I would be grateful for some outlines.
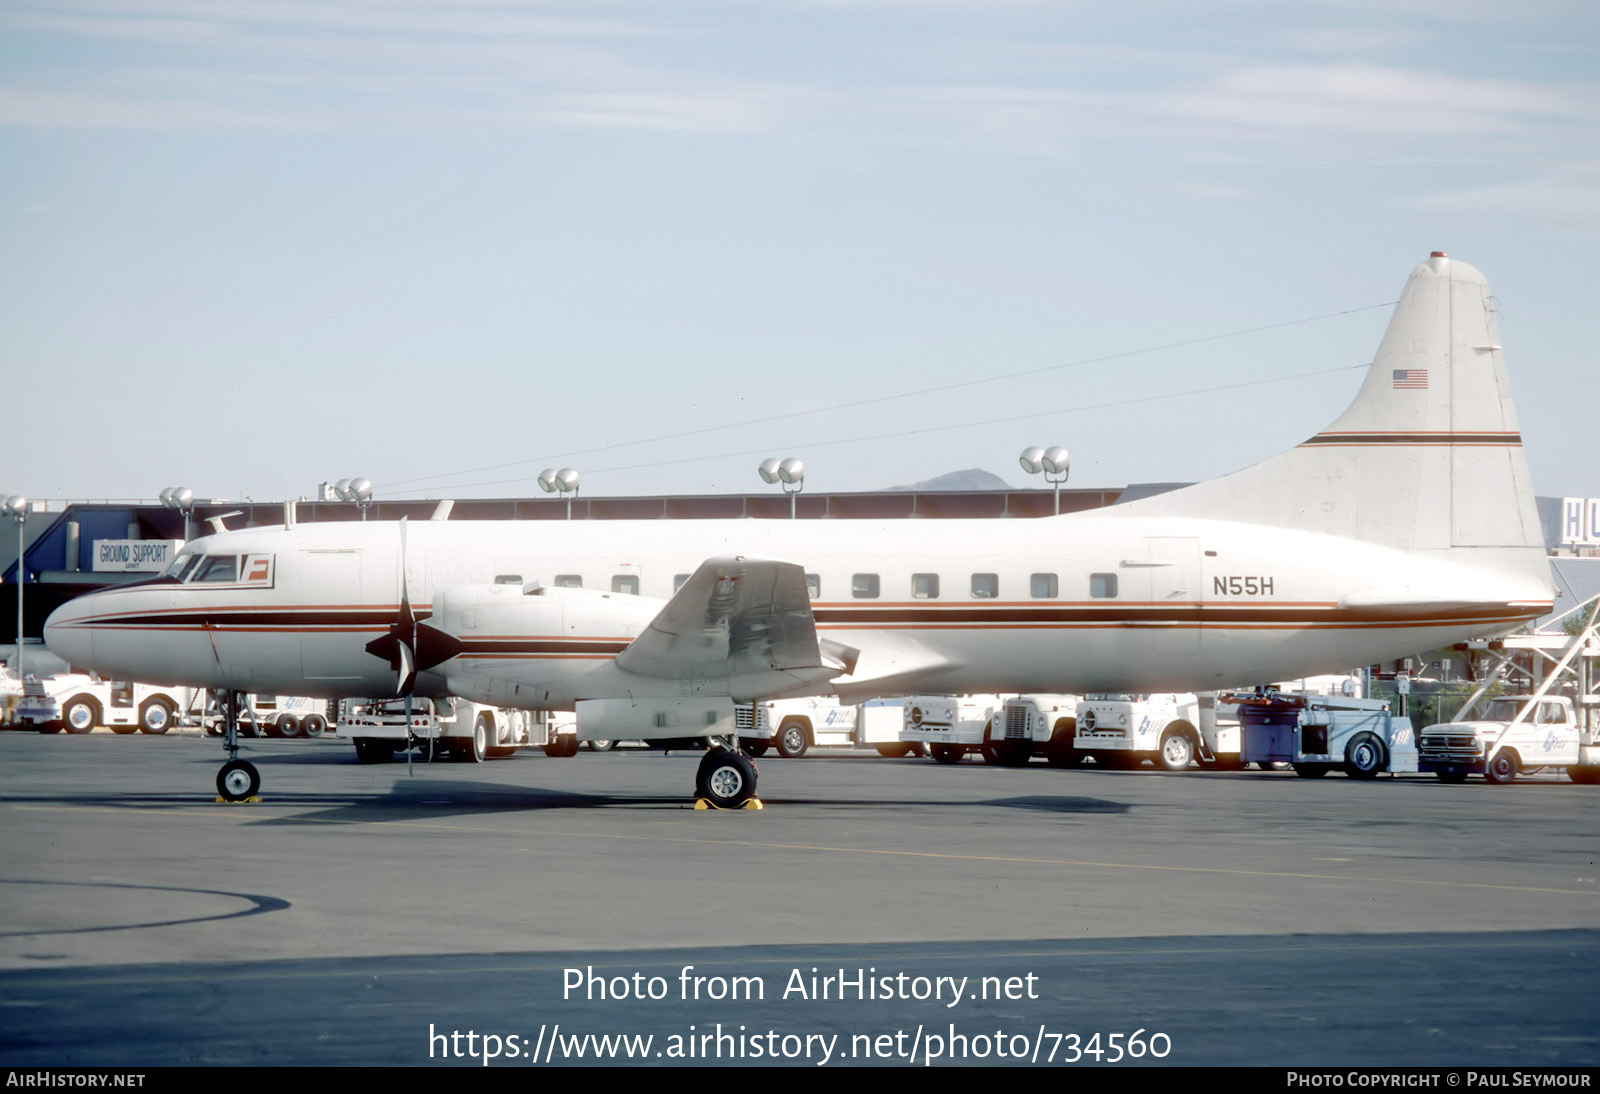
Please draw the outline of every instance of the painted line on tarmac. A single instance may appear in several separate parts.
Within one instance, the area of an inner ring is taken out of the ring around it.
[[[526,837],[548,835],[640,842],[666,842],[772,850],[784,850],[1028,865],[1040,865],[1142,871],[1378,883],[1441,888],[1462,888],[1520,893],[1600,896],[1600,889],[1577,890],[1547,887],[1476,882],[1278,871],[1217,867],[1183,866],[915,851],[878,848],[799,844],[656,835],[613,834],[579,830],[510,829],[419,821],[372,821],[305,817],[296,818],[303,823],[346,825],[380,824],[384,826]],[[16,805],[17,809],[47,811],[86,811],[81,807]],[[129,810],[107,807],[87,807],[87,811],[124,813]],[[188,810],[161,811],[191,818],[198,815]]]

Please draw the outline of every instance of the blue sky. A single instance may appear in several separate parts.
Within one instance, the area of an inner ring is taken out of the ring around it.
[[[1209,477],[1291,446],[1330,421],[1355,390],[1410,267],[1437,248],[1479,266],[1492,284],[1538,492],[1600,495],[1593,462],[1595,240],[1600,234],[1600,8],[1581,2],[1450,0],[1052,3],[915,0],[580,3],[366,0],[12,0],[0,10],[0,327],[6,407],[0,491],[55,498],[146,497],[177,483],[203,496],[300,497],[322,480],[364,474],[387,496],[532,494],[543,466],[578,467],[587,494],[752,491],[764,455],[804,458],[811,490],[870,489],[978,465],[1023,485],[1015,454],[1029,443],[1070,447],[1078,487]],[[1276,329],[1163,350],[1156,347],[1276,325]]]

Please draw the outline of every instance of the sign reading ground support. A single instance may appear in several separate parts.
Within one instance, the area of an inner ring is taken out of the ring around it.
[[[183,544],[183,540],[94,540],[93,545],[93,572],[162,572],[168,567]]]

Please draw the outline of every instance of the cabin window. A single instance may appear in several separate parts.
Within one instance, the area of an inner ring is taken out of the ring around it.
[[[868,599],[879,598],[879,575],[875,574],[855,574],[852,578],[851,588],[852,596],[859,599]]]
[[[693,574],[683,573],[674,576],[673,583],[673,589],[674,593],[680,590],[687,582]]]
[[[920,573],[912,575],[911,589],[913,598],[918,599],[935,599],[939,597],[939,575],[931,573]]]
[[[975,599],[989,599],[998,597],[998,578],[996,573],[976,573],[971,575],[971,596]]]
[[[805,578],[809,596],[813,600],[819,599],[821,595],[821,588],[820,577],[818,574],[808,573]]]
[[[1042,598],[1053,599],[1059,596],[1058,576],[1054,573],[1035,573],[1030,576],[1030,595],[1034,598]]]
[[[500,574],[495,576],[494,580],[494,584],[499,585],[519,585],[523,584],[523,577],[519,574]]]
[[[225,556],[208,556],[198,571],[194,580],[203,583],[232,583],[238,581],[237,568],[237,556],[227,555]]]
[[[1118,594],[1117,575],[1113,573],[1095,573],[1090,575],[1090,598],[1115,598]]]
[[[582,579],[581,575],[573,574],[557,574],[554,580],[554,586],[558,588],[582,588]]]
[[[202,558],[200,554],[190,554],[186,556],[180,556],[174,563],[168,573],[179,582],[183,582],[188,578]]]
[[[630,595],[638,595],[640,587],[640,580],[638,575],[628,574],[613,575],[611,582],[611,592]]]

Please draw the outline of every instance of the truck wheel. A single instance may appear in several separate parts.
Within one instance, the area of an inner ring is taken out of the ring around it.
[[[135,724],[119,725],[114,724],[108,727],[116,734],[121,735],[128,735],[136,733],[139,727]]]
[[[300,725],[305,736],[309,738],[320,737],[325,731],[327,727],[326,718],[320,714],[313,713],[307,715]]]
[[[62,712],[62,724],[68,734],[85,734],[91,732],[100,721],[99,705],[91,697],[79,696],[68,701]]]
[[[484,713],[478,713],[475,718],[471,736],[460,742],[455,752],[456,758],[469,763],[483,763],[488,754],[490,738],[493,732],[490,716]]]
[[[874,746],[880,756],[887,758],[903,758],[910,755],[912,751],[911,744],[904,742],[896,742],[892,743],[880,743]],[[1579,781],[1575,776],[1573,781]]]
[[[931,756],[937,762],[943,764],[958,764],[964,759],[965,752],[960,746],[941,744],[930,745]]]
[[[1583,785],[1593,785],[1600,784],[1600,767],[1572,765],[1566,769],[1569,778],[1573,783]]]
[[[1387,758],[1385,746],[1377,737],[1370,733],[1362,733],[1355,736],[1347,745],[1345,753],[1345,772],[1350,778],[1372,779],[1387,768]]]
[[[1490,759],[1485,768],[1485,776],[1488,782],[1499,785],[1508,784],[1515,780],[1519,771],[1519,763],[1516,753],[1510,749],[1502,749]]]
[[[276,725],[278,735],[284,738],[295,738],[301,735],[301,727],[299,721],[291,715],[283,715],[278,718]]]
[[[1051,737],[1046,747],[1046,758],[1050,766],[1060,768],[1075,767],[1081,765],[1087,757],[1074,747],[1075,733],[1075,719],[1059,719],[1053,728]]]
[[[1001,744],[992,740],[993,723],[991,721],[985,728],[980,749],[980,754],[985,764],[997,765],[1001,763]]]
[[[614,739],[594,739],[586,742],[588,750],[596,752],[608,752],[616,749],[618,741]]]
[[[365,738],[354,738],[354,745],[358,763],[365,764],[384,763],[392,759],[395,753],[389,741],[381,739]]]
[[[139,707],[139,723],[137,728],[144,733],[157,735],[166,733],[173,723],[176,708],[166,700],[160,697],[150,697]]]
[[[1296,763],[1292,765],[1296,774],[1303,778],[1320,778],[1328,774],[1329,765],[1320,763]]]
[[[1026,767],[1032,758],[1032,741],[1014,740],[1004,740],[996,743],[996,751],[999,764],[1004,767],[1017,768]]]
[[[805,754],[810,744],[810,736],[807,724],[802,718],[790,718],[784,720],[780,727],[776,742],[778,754],[785,758],[799,758]]]
[[[1157,767],[1169,772],[1185,771],[1193,761],[1194,751],[1192,741],[1183,732],[1169,732],[1162,739],[1155,760]]]
[[[543,750],[548,757],[557,758],[569,758],[577,755],[579,742],[575,734],[557,736],[550,743],[543,746]]]
[[[741,746],[748,755],[755,757],[760,757],[766,754],[769,748],[769,744],[765,741],[749,739],[741,739]]]
[[[758,770],[747,756],[722,748],[711,748],[699,764],[696,780],[696,795],[721,808],[734,808],[755,797]]]
[[[1435,773],[1439,781],[1449,784],[1459,784],[1464,783],[1467,779],[1468,773],[1464,770],[1441,770]]]

